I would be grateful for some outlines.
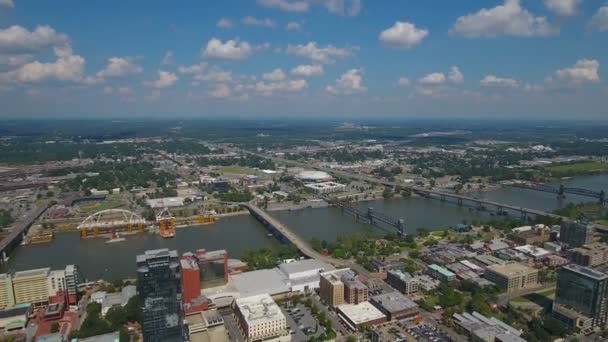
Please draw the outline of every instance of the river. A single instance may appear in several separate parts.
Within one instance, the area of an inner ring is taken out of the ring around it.
[[[226,249],[233,258],[240,258],[245,248],[257,249],[266,246],[276,246],[277,242],[273,238],[269,238],[263,226],[250,216],[244,215],[223,218],[212,225],[177,229],[176,238],[168,240],[162,239],[158,235],[144,234],[125,237],[126,241],[106,244],[104,239],[81,239],[77,233],[58,234],[50,244],[30,245],[17,248],[11,255],[5,271],[15,271],[45,267],[56,269],[62,268],[67,264],[74,263],[78,264],[83,274],[90,279],[102,278],[111,280],[135,275],[135,256],[148,249],[165,248],[176,249],[181,253],[201,248],[209,250]],[[434,230],[443,229],[461,222],[463,219],[488,218],[487,213],[482,213],[452,204],[429,199],[414,197],[415,198],[376,200],[356,203],[362,209],[369,207],[394,217],[406,219],[406,232],[413,233],[420,227],[424,227]],[[272,212],[274,216],[290,227],[301,236],[308,239],[314,237],[327,240],[333,240],[340,234],[351,234],[355,232],[365,232],[371,226],[356,221],[335,208],[322,208]],[[471,196],[540,210],[551,211],[570,202],[590,201],[592,199],[569,195],[564,199],[559,199],[553,194],[510,188],[500,188],[494,191],[470,193]],[[580,177],[562,182],[564,185],[591,189],[608,191],[608,174]]]

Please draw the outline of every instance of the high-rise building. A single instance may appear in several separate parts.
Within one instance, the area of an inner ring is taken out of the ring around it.
[[[13,288],[12,279],[10,274],[0,274],[0,310],[4,309],[8,307],[11,307],[15,305],[15,298]]]
[[[341,279],[344,284],[344,298],[348,303],[353,304],[357,304],[368,301],[368,287],[365,285],[354,276],[349,274],[346,274],[341,277]]]
[[[58,293],[65,294],[66,288],[65,270],[54,270],[49,272],[48,280],[48,296],[51,297],[56,296]]]
[[[557,283],[553,311],[554,316],[576,329],[584,332],[588,332],[597,327],[601,328],[605,327],[608,322],[608,275],[604,273],[589,268],[573,264],[569,264],[557,270]]]
[[[15,297],[15,303],[17,304],[30,303],[36,307],[47,305],[49,301],[48,276],[50,272],[50,268],[41,268],[43,269],[38,269],[16,272],[13,278],[13,286]]]
[[[568,220],[564,220],[561,224],[559,240],[562,242],[567,244],[571,247],[580,247],[586,244],[593,242],[593,234],[594,230],[592,225],[584,223],[584,222]]]
[[[81,282],[79,271],[77,265],[67,265],[65,268],[65,282],[67,297],[67,302],[70,304],[76,304],[78,301],[78,286]]]
[[[146,251],[143,255],[138,255],[136,259],[138,276],[137,287],[142,300],[142,329],[143,337],[146,342],[171,342],[184,341],[185,333],[183,324],[184,316],[182,304],[182,288],[179,256],[175,250],[159,249]]]
[[[320,285],[320,298],[331,307],[335,307],[344,303],[344,284],[341,279],[339,275],[332,271],[328,272],[321,273],[319,285]]]

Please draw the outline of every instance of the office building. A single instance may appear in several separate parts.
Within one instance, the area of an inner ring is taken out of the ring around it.
[[[36,307],[44,306],[48,304],[49,300],[48,277],[50,272],[50,268],[41,268],[43,269],[38,269],[16,272],[13,278],[13,286],[15,297],[15,303],[19,304],[30,303]]]
[[[419,285],[418,280],[413,277],[408,273],[404,272],[399,269],[394,269],[387,272],[386,282],[394,288],[403,294],[408,295],[414,293],[418,291]]]
[[[51,297],[55,296],[59,293],[64,294],[66,290],[66,286],[65,271],[63,270],[54,270],[50,272],[48,278],[48,296]]]
[[[518,230],[520,231],[513,230],[512,234],[510,234],[509,239],[519,245],[541,245],[546,242],[551,240],[551,230],[543,225],[539,225],[537,226],[531,227],[527,230]]]
[[[452,272],[441,266],[434,264],[432,264],[427,266],[427,273],[432,277],[439,280],[444,282],[448,282],[452,281],[456,279],[456,275]]]
[[[342,281],[339,273],[335,271],[321,273],[319,285],[320,285],[320,298],[328,305],[332,307],[343,304],[344,302],[344,284]]]
[[[602,265],[608,262],[608,246],[603,243],[591,243],[580,247],[570,249],[566,251],[566,255],[568,259],[575,263],[579,265],[584,266],[594,267]]]
[[[571,247],[580,247],[586,244],[593,242],[593,234],[594,230],[592,225],[578,221],[564,220],[561,224],[559,240],[564,243],[569,245]]]
[[[14,333],[25,329],[29,320],[30,316],[34,313],[34,309],[32,305],[28,303],[24,304],[20,304],[13,306],[0,310],[0,330],[4,333]]]
[[[164,249],[146,251],[143,255],[136,256],[138,281],[137,288],[142,300],[142,329],[143,337],[146,342],[165,341],[184,341],[185,333],[183,324],[184,316],[182,305],[182,289],[179,257],[176,251]]]
[[[341,277],[341,279],[344,285],[344,297],[345,301],[351,304],[357,304],[368,301],[368,287],[365,285],[355,277],[352,275],[346,274]]]
[[[0,310],[4,309],[8,307],[11,307],[15,305],[15,298],[13,289],[12,278],[9,274],[0,274]]]
[[[67,265],[65,268],[65,282],[68,304],[76,304],[78,301],[78,286],[81,282],[78,266],[76,265]]]
[[[508,292],[526,288],[534,287],[538,285],[538,270],[519,263],[510,263],[508,264],[497,264],[486,268],[484,277],[498,286]]]
[[[262,294],[254,296],[236,299],[234,306],[234,311],[243,334],[244,338],[248,341],[265,341],[270,340],[274,342],[282,342],[291,341],[291,336],[288,332],[286,318],[278,306],[268,294]]]
[[[557,274],[557,281],[553,312],[554,317],[564,322],[574,328],[585,333],[591,331],[595,328],[604,328],[608,322],[608,275],[604,273],[583,266],[571,264],[558,269]]]

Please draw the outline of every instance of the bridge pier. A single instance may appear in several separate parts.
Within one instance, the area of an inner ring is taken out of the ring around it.
[[[374,213],[374,209],[372,207],[368,207],[367,213],[367,217],[369,221],[370,224],[372,224],[374,223],[374,219],[373,215]]]
[[[403,219],[399,219],[397,222],[398,236],[401,237],[405,237],[405,223]]]
[[[445,202],[446,200],[446,196],[442,194],[441,196],[440,194],[440,200],[441,202]]]
[[[457,204],[460,206],[464,205],[463,204],[463,202],[462,198],[458,198],[457,200]]]

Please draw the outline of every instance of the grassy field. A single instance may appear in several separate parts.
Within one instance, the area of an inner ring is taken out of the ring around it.
[[[221,168],[223,173],[234,174],[254,174],[256,170],[251,169],[251,168],[235,166],[227,166]]]
[[[551,289],[543,291],[522,296],[511,299],[512,302],[519,303],[523,303],[530,302],[535,303],[543,307],[548,307],[552,304],[552,300],[553,299],[549,298],[555,294],[555,289]]]
[[[556,165],[550,166],[545,167],[545,170],[555,175],[570,175],[585,174],[603,172],[608,172],[608,163],[590,161],[588,162],[583,162],[577,163]]]
[[[125,203],[120,200],[109,200],[99,203],[81,205],[80,208],[81,213],[86,214],[91,214],[103,210],[121,208],[125,208]]]

